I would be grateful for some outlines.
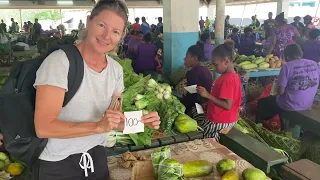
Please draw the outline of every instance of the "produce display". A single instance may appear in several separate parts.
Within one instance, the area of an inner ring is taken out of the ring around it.
[[[209,176],[213,173],[214,165],[206,160],[192,160],[188,162],[181,164],[171,156],[170,148],[166,147],[163,147],[159,150],[154,150],[151,155],[154,174],[156,180],[181,180],[187,178],[196,178]],[[217,171],[221,176],[223,180],[240,180],[240,174],[237,173],[236,168],[236,164],[234,160],[230,159],[221,159],[215,166]],[[242,180],[266,180],[267,176],[264,172],[256,168],[246,168],[242,173]]]
[[[236,63],[238,67],[243,69],[244,70],[256,70],[254,69],[262,70],[270,68],[274,69],[277,68],[281,68],[285,61],[280,59],[276,56],[273,56],[271,53],[264,58],[265,57],[255,57],[254,55],[250,56],[241,55],[236,59]]]
[[[197,130],[198,128],[197,122],[184,114],[185,110],[185,107],[178,98],[172,95],[172,90],[171,86],[165,83],[158,83],[148,75],[148,76],[139,75],[135,74],[131,64],[133,60],[129,59],[121,59],[109,54],[111,56],[118,61],[123,68],[125,89],[122,95],[123,99],[123,105],[122,109],[124,112],[142,110],[144,114],[156,111],[160,117],[160,128],[165,134],[170,135],[174,134],[173,130],[175,127],[178,131],[185,132],[189,132]],[[145,127],[145,131],[141,133],[131,134],[123,134],[120,132],[112,131],[108,133],[108,142],[107,147],[112,147],[116,144],[134,144],[137,146],[150,146],[152,137],[155,130]]]
[[[11,179],[11,177],[16,176],[22,174],[25,169],[25,167],[22,163],[18,162],[17,163],[13,157],[9,158],[5,153],[1,152],[0,153],[0,171],[1,169],[0,175],[0,179],[3,180]]]

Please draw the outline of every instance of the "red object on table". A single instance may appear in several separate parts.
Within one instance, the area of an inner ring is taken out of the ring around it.
[[[280,119],[279,115],[277,115],[268,120],[266,120],[262,123],[264,128],[271,130],[276,130],[281,128]],[[260,98],[258,98],[250,103],[250,109],[252,113],[256,114],[257,112],[257,104],[259,99],[270,96],[270,93],[272,89],[272,84],[271,84],[267,86],[266,86],[259,97]]]

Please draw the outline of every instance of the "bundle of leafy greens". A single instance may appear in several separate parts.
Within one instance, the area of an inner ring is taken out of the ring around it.
[[[132,59],[124,59],[122,60],[118,60],[119,64],[123,67],[124,75],[124,79],[125,89],[123,93],[123,108],[122,108],[124,112],[142,110],[145,114],[148,112],[152,112],[157,111],[160,117],[160,127],[165,133],[169,135],[173,134],[173,131],[172,131],[175,119],[180,114],[184,114],[185,108],[183,104],[179,100],[179,99],[172,95],[172,88],[167,84],[162,84],[158,83],[153,79],[149,76],[136,75],[132,67]],[[144,133],[131,134],[129,135],[134,144],[138,146],[144,145],[151,146],[151,140],[154,130],[146,127]]]
[[[169,147],[165,146],[166,147],[162,147],[161,150],[154,150],[151,155],[153,168],[154,169],[154,173],[157,180],[158,177],[158,174],[159,166],[162,161],[166,159],[170,159],[171,157],[171,152]]]

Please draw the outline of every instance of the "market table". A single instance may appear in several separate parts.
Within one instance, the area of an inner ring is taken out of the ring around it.
[[[258,77],[276,76],[278,76],[280,73],[280,68],[274,69],[268,68],[270,69],[262,70],[255,70],[247,71],[247,75],[249,78]]]
[[[221,159],[226,158],[232,159],[236,161],[236,167],[238,173],[242,173],[243,170],[249,167],[253,167],[251,164],[244,160],[224,146],[218,143],[213,139],[204,139],[200,140],[196,140],[177,144],[169,145],[171,150],[172,158],[177,159],[181,163],[185,163],[191,160],[206,160],[214,164],[218,163]],[[130,180],[132,175],[131,169],[126,169],[122,167],[118,164],[121,154],[116,156],[112,156],[108,157],[108,163],[111,179],[112,180]],[[193,178],[193,180],[220,180],[221,177],[214,167],[214,172],[210,176],[199,178]],[[137,151],[138,154],[147,156],[148,157],[154,149],[147,149],[149,150]]]

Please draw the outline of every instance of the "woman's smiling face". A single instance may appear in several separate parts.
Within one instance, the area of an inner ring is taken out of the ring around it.
[[[123,18],[114,12],[110,10],[106,10],[102,11],[96,16],[91,19],[89,16],[87,19],[87,27],[88,33],[86,38],[87,40],[95,51],[102,54],[105,53],[112,51],[118,44],[120,41],[123,35],[125,26],[125,22]]]

